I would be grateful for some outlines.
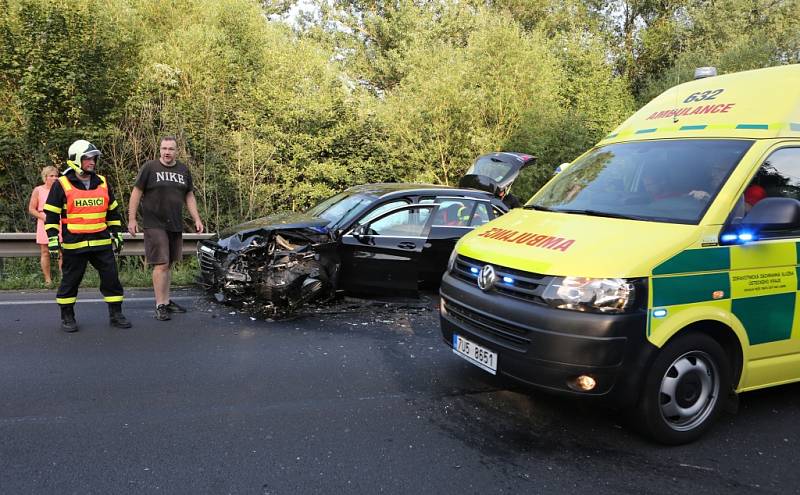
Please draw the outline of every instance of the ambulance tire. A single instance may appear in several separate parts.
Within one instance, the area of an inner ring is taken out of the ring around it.
[[[679,337],[665,345],[658,355],[647,373],[643,390],[636,413],[638,429],[656,441],[668,445],[678,445],[691,442],[703,435],[714,423],[724,406],[724,399],[731,390],[731,367],[729,359],[720,344],[706,334],[694,333]]]

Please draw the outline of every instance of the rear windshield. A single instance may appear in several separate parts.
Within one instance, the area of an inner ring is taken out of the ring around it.
[[[733,170],[753,143],[749,140],[693,140],[664,140],[614,144],[596,148],[568,167],[537,193],[525,207],[571,213],[677,223],[697,224]]]
[[[507,177],[509,173],[516,165],[507,162],[499,158],[483,156],[473,163],[465,175],[480,175],[489,177],[498,182],[500,182]]]

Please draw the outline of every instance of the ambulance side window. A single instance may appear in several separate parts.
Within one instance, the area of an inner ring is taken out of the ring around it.
[[[739,209],[743,208],[745,212],[749,211],[753,206],[766,197],[782,197],[800,200],[800,147],[791,147],[775,150],[763,163],[745,190],[739,201]],[[800,232],[792,232],[792,236],[800,235]],[[734,210],[734,217],[739,216]],[[788,233],[784,232],[782,238]]]
[[[772,153],[762,165],[747,189],[757,187],[761,189],[756,193],[751,191],[750,196],[745,190],[745,200],[751,202],[751,206],[764,197],[785,197],[800,200],[800,148],[782,148]]]

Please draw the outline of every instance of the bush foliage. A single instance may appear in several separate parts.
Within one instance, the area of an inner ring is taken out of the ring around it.
[[[158,136],[177,135],[181,157],[193,170],[201,214],[211,230],[283,209],[300,210],[324,197],[357,183],[389,181],[455,182],[477,155],[500,150],[525,152],[538,156],[538,165],[514,186],[518,196],[529,197],[551,174],[555,166],[576,157],[648,99],[673,84],[690,79],[694,66],[715,65],[725,72],[799,61],[800,53],[800,13],[797,0],[675,0],[668,2],[577,0],[484,0],[429,2],[422,0],[346,0],[303,2],[306,12],[290,11],[287,1],[217,0],[0,0],[0,188],[0,231],[30,231],[33,224],[26,212],[27,201],[44,165],[63,166],[68,145],[79,138],[92,140],[105,153],[99,166],[125,204],[140,163],[157,156]]]

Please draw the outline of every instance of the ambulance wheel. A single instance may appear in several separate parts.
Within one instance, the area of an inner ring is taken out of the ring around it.
[[[664,444],[677,445],[693,441],[709,429],[720,413],[723,406],[723,399],[731,389],[731,365],[721,345],[707,335],[697,333],[679,337],[663,348],[648,371],[637,411],[640,429],[655,440]]]

